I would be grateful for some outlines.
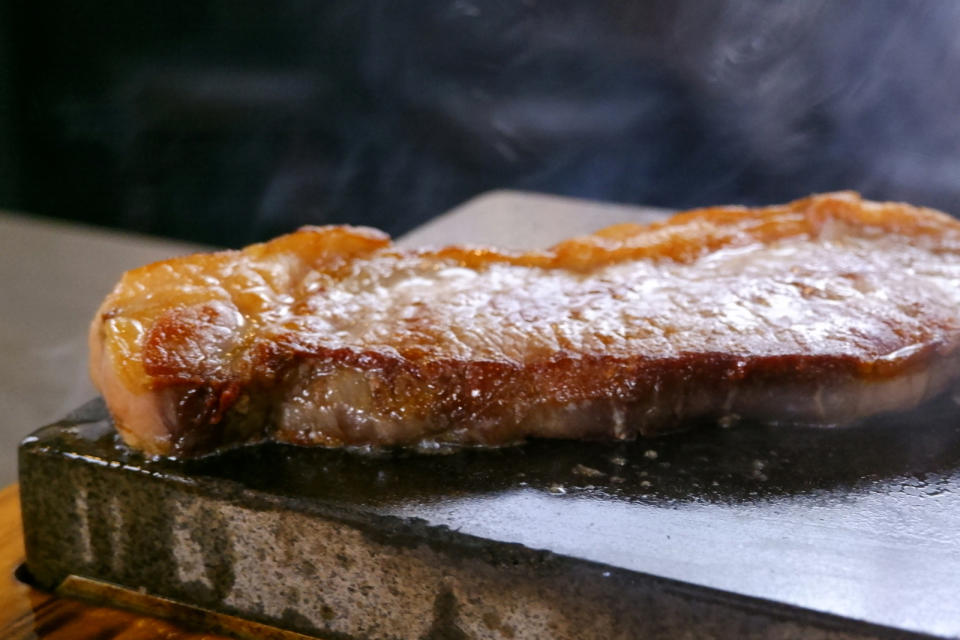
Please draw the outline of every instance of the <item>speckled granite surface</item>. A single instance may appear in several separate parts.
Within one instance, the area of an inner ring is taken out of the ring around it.
[[[95,402],[27,439],[19,454],[29,566],[38,582],[52,587],[71,572],[302,632],[337,638],[608,638],[742,637],[807,638],[903,637],[907,629],[946,635],[957,620],[954,604],[922,581],[954,580],[955,550],[944,556],[936,530],[951,536],[955,509],[927,522],[928,542],[908,544],[926,504],[936,506],[924,488],[883,496],[878,479],[904,479],[925,468],[928,484],[952,501],[947,474],[934,484],[933,469],[949,467],[960,448],[958,430],[945,427],[954,405],[947,399],[910,444],[891,421],[873,426],[871,450],[861,447],[865,432],[798,431],[785,439],[760,428],[710,429],[644,443],[610,445],[538,442],[525,447],[431,455],[392,452],[374,456],[271,445],[241,449],[187,463],[145,460],[117,444],[101,403]],[[928,557],[920,566],[904,569],[902,554]],[[899,521],[906,538],[883,533],[891,518]],[[898,595],[902,606],[895,610],[883,604]],[[913,590],[926,588],[925,604]]]

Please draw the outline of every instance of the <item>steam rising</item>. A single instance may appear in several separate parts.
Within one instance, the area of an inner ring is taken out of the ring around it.
[[[818,191],[854,188],[873,198],[911,200],[960,213],[960,4],[948,2],[770,2],[752,1],[642,4],[427,2],[415,6],[375,1],[343,19],[359,26],[357,73],[372,108],[342,132],[345,148],[334,171],[319,176],[300,166],[277,173],[261,205],[262,221],[293,217],[298,222],[345,218],[358,210],[364,220],[398,232],[479,191],[504,186],[595,198],[682,207],[731,201],[751,204],[785,200]],[[324,207],[306,210],[298,199],[320,180],[328,187]]]
[[[418,3],[360,0],[322,3],[285,2],[265,12],[237,10],[191,14],[192,30],[181,30],[177,13],[159,15],[179,40],[152,53],[112,52],[92,76],[118,79],[98,96],[74,91],[53,108],[62,130],[49,149],[75,166],[76,180],[52,190],[37,182],[37,198],[62,197],[74,209],[97,204],[91,197],[120,191],[118,224],[232,245],[249,242],[307,223],[353,222],[401,232],[482,191],[493,188],[530,189],[591,198],[674,207],[732,202],[762,204],[833,189],[854,188],[871,198],[906,200],[960,213],[960,3],[949,1],[871,0],[615,2],[426,0]],[[112,166],[80,155],[91,147],[116,160],[117,176],[101,168]],[[23,134],[42,146],[51,127]],[[77,159],[62,155],[77,148]]]

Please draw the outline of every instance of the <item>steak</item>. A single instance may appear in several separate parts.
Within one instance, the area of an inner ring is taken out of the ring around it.
[[[91,372],[126,443],[149,454],[190,456],[245,442],[273,440],[302,445],[498,445],[536,438],[630,439],[677,429],[696,421],[749,419],[770,423],[844,424],[878,413],[912,408],[949,389],[960,373],[960,224],[943,213],[902,204],[867,202],[854,193],[835,193],[766,208],[719,207],[690,211],[652,225],[622,224],[539,251],[519,252],[461,246],[401,251],[382,233],[368,228],[311,227],[244,249],[170,259],[129,271],[103,303],[90,328]]]

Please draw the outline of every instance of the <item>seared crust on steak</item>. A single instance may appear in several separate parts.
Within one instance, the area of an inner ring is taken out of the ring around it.
[[[901,204],[866,202],[853,193],[836,193],[767,208],[718,207],[687,212],[650,226],[623,224],[543,250],[524,253],[466,247],[413,251],[394,249],[386,235],[371,229],[340,227],[309,228],[245,249],[171,259],[128,272],[101,306],[90,329],[91,371],[126,442],[151,454],[194,455],[237,443],[269,439],[305,445],[402,445],[429,442],[500,444],[536,437],[627,439],[677,428],[693,419],[738,416],[769,422],[846,423],[875,413],[910,408],[947,389],[960,373],[960,224],[943,213]]]

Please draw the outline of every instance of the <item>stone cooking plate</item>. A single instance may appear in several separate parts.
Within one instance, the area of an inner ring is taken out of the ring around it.
[[[69,575],[87,577],[324,638],[598,638],[767,637],[781,638],[956,637],[960,626],[960,406],[947,396],[916,413],[886,416],[846,429],[695,425],[687,432],[634,443],[529,442],[526,446],[429,454],[394,451],[372,455],[275,445],[242,448],[194,461],[147,460],[118,444],[102,402],[94,400],[61,422],[30,435],[20,448],[21,487],[29,570],[40,584],[52,589]],[[515,194],[493,194],[412,234],[411,242],[426,244],[479,217],[550,221],[548,242],[610,222],[651,216],[651,212]],[[579,214],[594,206],[589,228]]]

